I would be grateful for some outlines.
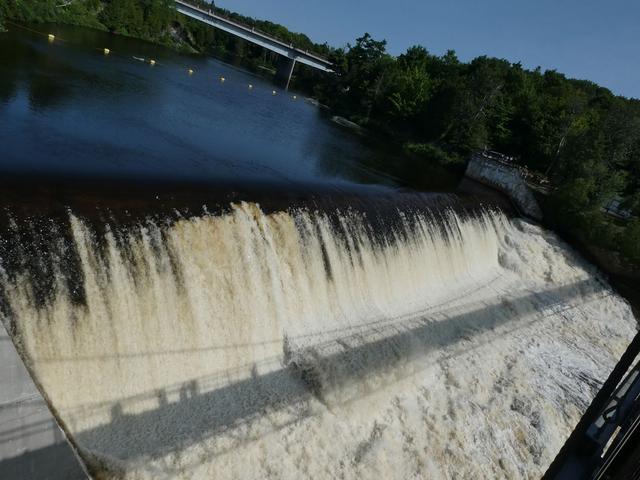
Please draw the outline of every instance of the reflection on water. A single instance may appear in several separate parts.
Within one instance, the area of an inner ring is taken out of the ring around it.
[[[279,90],[272,96],[273,86],[268,81],[210,58],[184,55],[147,43],[91,30],[51,25],[35,25],[33,29],[56,33],[56,41],[49,45],[45,36],[16,27],[0,36],[0,141],[3,145],[2,170],[31,174],[90,175],[123,177],[168,178],[175,180],[235,180],[288,183],[322,183],[341,187],[358,184],[398,185],[397,176],[417,178],[406,174],[407,164],[399,155],[366,139],[358,138],[331,123],[319,109],[303,100],[304,96]],[[412,185],[430,189],[451,190],[457,181],[429,167],[426,177],[431,182]],[[158,63],[154,66],[139,60],[152,58]],[[112,51],[107,57],[102,51],[106,46]]]

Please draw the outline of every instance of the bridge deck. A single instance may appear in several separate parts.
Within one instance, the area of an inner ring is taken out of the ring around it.
[[[211,12],[203,10],[181,0],[175,0],[176,8],[178,12],[196,20],[206,23],[252,43],[257,44],[269,50],[296,61],[320,70],[328,72],[333,72],[332,65],[328,60],[307,51],[302,50],[264,33],[240,24]]]

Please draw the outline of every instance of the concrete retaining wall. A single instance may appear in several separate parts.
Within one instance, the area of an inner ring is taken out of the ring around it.
[[[501,161],[486,157],[481,153],[477,153],[472,156],[467,167],[466,176],[481,183],[486,184],[504,193],[510,197],[518,209],[525,215],[539,221],[542,220],[542,212],[530,189],[520,173],[517,169]]]
[[[88,478],[84,469],[37,388],[23,363],[1,321],[0,324],[0,480],[71,480]]]

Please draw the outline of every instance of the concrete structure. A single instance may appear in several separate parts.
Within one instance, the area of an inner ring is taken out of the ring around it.
[[[633,214],[631,210],[622,207],[623,199],[619,197],[616,197],[611,199],[604,205],[603,210],[606,213],[616,218],[624,220],[628,220],[632,218]]]
[[[469,162],[465,175],[470,178],[479,182],[490,186],[504,193],[510,197],[518,209],[525,215],[539,221],[542,220],[542,212],[531,190],[527,184],[519,170],[513,165],[495,156],[488,155],[483,152],[478,152],[473,154]]]
[[[333,72],[331,62],[314,54],[301,50],[263,33],[237,23],[208,11],[203,10],[181,0],[175,0],[176,10],[180,13],[196,20],[200,21],[238,37],[244,40],[261,46],[282,56],[275,79],[288,89],[288,87],[296,62],[327,72]]]
[[[85,470],[48,407],[24,365],[2,323],[0,321],[0,480],[72,480],[89,478]]]

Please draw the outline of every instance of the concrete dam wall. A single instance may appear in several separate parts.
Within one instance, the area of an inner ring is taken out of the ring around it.
[[[505,164],[505,163],[485,156],[481,153],[474,153],[469,161],[465,175],[470,178],[493,187],[509,196],[513,201],[519,210],[525,215],[538,221],[542,220],[542,212],[538,204],[526,182],[520,173],[514,166]]]

